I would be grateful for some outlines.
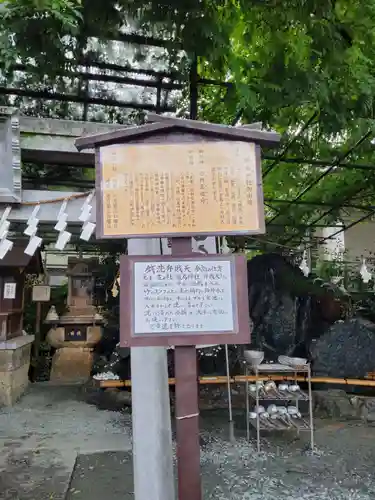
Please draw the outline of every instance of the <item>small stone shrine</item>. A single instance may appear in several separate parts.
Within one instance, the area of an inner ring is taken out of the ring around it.
[[[101,340],[103,319],[94,306],[92,294],[94,281],[93,272],[97,263],[96,259],[68,258],[68,297],[67,302],[68,310],[60,318],[56,313],[55,308],[52,306],[44,322],[53,325],[47,336],[48,342],[57,350],[53,358],[50,380],[66,383],[83,382],[89,378],[92,365],[93,353],[93,347]]]
[[[39,249],[32,257],[24,253],[25,242],[15,241],[12,249],[0,261],[0,406],[12,406],[24,392],[29,383],[28,372],[29,372],[31,347],[35,336],[24,334],[23,327],[24,287],[26,274],[41,274],[43,270],[41,255]]]

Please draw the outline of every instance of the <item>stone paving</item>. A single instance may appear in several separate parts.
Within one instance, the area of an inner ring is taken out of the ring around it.
[[[32,384],[26,395],[12,409],[0,409],[0,499],[5,500],[64,500],[77,455],[95,452],[116,451],[129,451],[131,447],[130,426],[130,416],[119,412],[101,411],[94,406],[88,405],[85,400],[85,393],[80,386],[67,387],[55,386],[48,383]]]

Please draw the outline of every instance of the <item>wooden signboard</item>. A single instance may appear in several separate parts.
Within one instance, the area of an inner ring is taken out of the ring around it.
[[[51,287],[47,285],[34,285],[32,289],[32,301],[35,302],[48,302],[50,301],[51,291]]]
[[[232,127],[167,117],[161,121],[99,135],[83,137],[76,140],[78,150],[95,148],[96,170],[97,238],[165,238],[171,238],[171,256],[125,256],[121,258],[120,343],[121,347],[154,346],[175,346],[176,416],[178,487],[178,500],[202,500],[201,483],[196,345],[213,344],[245,344],[250,342],[246,259],[242,256],[192,254],[192,238],[265,233],[265,226],[261,175],[260,146],[277,145],[281,137],[273,132],[266,132],[253,127]],[[157,350],[137,350],[132,363],[134,441],[145,440],[160,450],[170,446],[164,439],[167,426],[160,420],[168,401],[162,365]],[[157,491],[157,497],[173,499],[173,481],[168,481],[165,465],[168,461],[157,452],[150,458],[145,445],[134,454],[135,488],[141,498],[150,498],[150,492]],[[156,409],[159,420],[145,438],[141,416]],[[148,361],[155,377],[144,384],[144,366]],[[150,469],[156,473],[149,479],[147,473]]]
[[[160,256],[154,257],[122,256],[120,265],[121,281],[130,285],[123,288],[121,295],[120,338],[120,347],[151,346],[173,346],[205,344],[245,344],[250,342],[249,314],[248,309],[246,260],[244,256],[202,255],[178,256]]]
[[[197,142],[157,144],[132,144],[104,146],[99,149],[97,174],[99,178],[98,203],[98,238],[156,237],[209,235],[254,234],[264,233],[265,227],[260,161],[260,148],[256,144],[237,141]]]

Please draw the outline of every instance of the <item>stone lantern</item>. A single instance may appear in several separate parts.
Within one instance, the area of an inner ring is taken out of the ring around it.
[[[86,381],[90,376],[94,346],[101,340],[103,319],[93,304],[93,299],[92,295],[94,282],[93,271],[97,263],[96,259],[68,258],[68,287],[67,312],[59,317],[53,306],[44,321],[52,326],[47,335],[47,339],[51,346],[57,349],[53,358],[50,381],[69,382],[73,383]]]

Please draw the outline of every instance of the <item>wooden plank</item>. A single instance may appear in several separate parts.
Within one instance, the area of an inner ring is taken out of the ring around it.
[[[265,375],[256,377],[254,374],[249,376],[236,376],[230,378],[230,384],[243,383],[247,381],[254,382],[257,380],[263,380],[282,381],[286,380],[303,382],[307,380],[307,377],[301,376],[294,377],[293,375]],[[337,385],[353,385],[371,387],[375,387],[375,380],[355,379],[334,378],[326,377],[312,377],[312,383],[329,383]],[[106,388],[131,387],[131,380],[127,380],[123,381],[119,380],[103,380],[101,381],[97,381],[99,387]],[[227,376],[218,376],[216,377],[199,377],[199,383],[202,385],[212,385],[227,384]],[[175,385],[175,378],[169,378],[169,385]]]

